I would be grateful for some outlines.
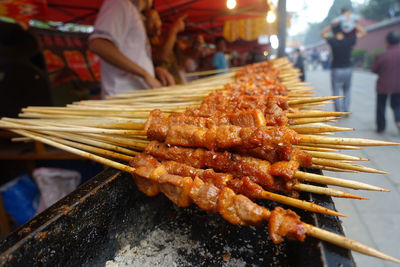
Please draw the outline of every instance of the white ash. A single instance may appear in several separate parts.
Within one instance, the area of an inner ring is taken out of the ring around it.
[[[189,266],[192,264],[186,260],[185,255],[196,254],[206,258],[210,253],[202,246],[200,242],[190,239],[189,235],[177,231],[173,232],[165,232],[164,230],[157,228],[144,237],[138,244],[131,246],[130,244],[126,245],[118,251],[114,259],[106,262],[106,267],[125,266],[138,266],[143,267],[158,266],[162,267],[179,266]],[[241,259],[230,258],[225,260],[222,266],[244,266],[247,264]],[[220,253],[221,258],[226,254],[231,252],[231,250],[227,245]]]

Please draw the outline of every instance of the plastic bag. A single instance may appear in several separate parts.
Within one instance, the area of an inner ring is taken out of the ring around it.
[[[16,221],[20,225],[24,224],[32,218],[36,213],[38,207],[40,194],[38,188],[34,182],[29,176],[28,174],[24,173],[24,174],[5,184],[0,188],[2,198],[5,209]]]
[[[80,183],[81,179],[80,173],[76,171],[63,169],[53,168],[47,168],[43,167],[34,170],[33,177],[35,181],[39,188],[41,194],[39,207],[37,213],[41,212],[77,188]]]

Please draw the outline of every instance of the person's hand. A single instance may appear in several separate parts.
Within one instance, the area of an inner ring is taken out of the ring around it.
[[[143,77],[145,81],[151,88],[157,88],[162,86],[161,84],[156,78],[149,74],[147,74]]]
[[[172,29],[170,29],[176,33],[183,31],[185,28],[185,24],[184,20],[187,18],[187,14],[185,14],[179,17],[174,22],[172,26]]]
[[[155,70],[156,76],[161,82],[163,86],[175,85],[175,82],[173,76],[163,67],[156,67]]]

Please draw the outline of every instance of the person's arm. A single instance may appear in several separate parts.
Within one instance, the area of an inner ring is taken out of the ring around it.
[[[363,37],[367,34],[366,30],[361,26],[357,24],[355,25],[356,31],[356,35],[358,40],[359,39]]]
[[[372,65],[371,67],[371,71],[377,74],[379,74],[380,64],[380,60],[381,62],[380,58],[381,58],[379,54],[377,55],[376,55]]]
[[[159,87],[161,86],[160,82],[144,69],[130,59],[126,56],[110,41],[105,39],[99,38],[94,38],[89,41],[89,49],[100,57],[105,61],[110,64],[129,73],[143,77],[143,78],[148,85],[153,88]]]
[[[331,29],[331,27],[329,24],[328,26],[324,28],[321,32],[321,36],[325,39],[328,39],[329,37],[329,35],[328,34]]]
[[[177,34],[185,29],[185,25],[184,20],[185,20],[187,16],[186,14],[181,16],[173,23],[173,24],[163,45],[161,48],[161,51],[158,60],[162,62],[167,62],[170,54],[172,53],[175,42],[176,42]]]
[[[175,81],[173,76],[172,75],[166,68],[160,66],[156,66],[158,67],[155,67],[155,72],[156,76],[161,82],[163,86],[175,85]]]

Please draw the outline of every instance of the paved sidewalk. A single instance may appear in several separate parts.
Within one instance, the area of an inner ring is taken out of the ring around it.
[[[367,147],[359,151],[341,151],[348,154],[370,159],[364,165],[386,171],[391,173],[387,175],[360,173],[354,173],[324,172],[325,175],[356,180],[383,187],[390,190],[390,193],[363,191],[345,190],[368,198],[371,200],[354,200],[335,198],[336,209],[349,217],[342,219],[344,229],[346,236],[362,242],[392,256],[400,258],[400,146],[392,146],[390,147]],[[375,83],[377,76],[368,72],[355,71],[353,75],[351,112],[354,113],[348,118],[344,118],[334,125],[356,128],[354,132],[337,133],[336,136],[367,138],[396,142],[400,142],[400,134],[394,124],[393,115],[388,103],[387,112],[387,128],[385,134],[376,134],[375,129]],[[307,71],[306,76],[307,80],[316,90],[317,95],[331,95],[330,86],[330,71],[316,70],[318,71]],[[399,265],[359,254],[354,251],[353,255],[358,266],[363,267],[390,266],[399,266]],[[328,109],[333,110],[333,105],[329,105]]]

